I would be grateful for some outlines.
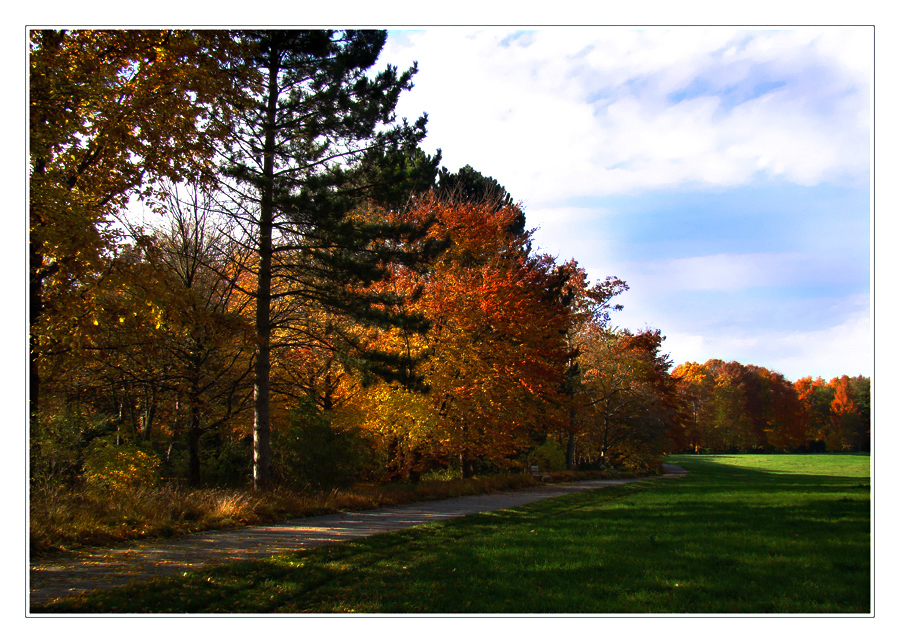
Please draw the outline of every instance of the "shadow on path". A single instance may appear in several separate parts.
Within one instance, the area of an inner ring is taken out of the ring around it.
[[[84,553],[43,559],[30,567],[29,600],[32,606],[90,591],[124,585],[149,578],[176,574],[210,565],[267,557],[285,552],[312,548],[471,514],[505,509],[571,493],[629,483],[636,480],[592,480],[546,485],[531,489],[410,504],[401,506],[297,519],[270,526],[253,526],[224,531],[206,531],[175,539],[151,542],[140,542],[113,549],[95,549]],[[666,464],[664,477],[680,477],[688,473],[684,468]]]

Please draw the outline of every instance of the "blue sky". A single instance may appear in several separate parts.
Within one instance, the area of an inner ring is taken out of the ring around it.
[[[613,319],[616,325],[633,329],[658,328],[667,336],[665,347],[676,363],[719,358],[766,366],[793,380],[805,376],[872,375],[873,348],[870,321],[870,149],[873,40],[870,27],[793,29],[565,27],[522,29],[437,27],[412,31],[391,31],[381,61],[404,67],[418,60],[416,87],[402,98],[397,114],[412,118],[424,111],[429,114],[428,152],[441,148],[444,165],[453,171],[466,164],[499,180],[524,207],[539,248],[564,260],[575,257],[594,280],[616,274],[632,287],[619,301],[626,308]]]

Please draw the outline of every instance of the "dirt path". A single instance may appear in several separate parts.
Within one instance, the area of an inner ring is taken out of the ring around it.
[[[306,549],[475,513],[500,510],[570,493],[628,483],[634,480],[590,480],[573,483],[551,484],[526,490],[465,497],[386,508],[298,519],[270,526],[256,526],[224,531],[207,531],[172,540],[139,542],[113,549],[96,549],[80,554],[44,559],[30,566],[29,600],[32,606],[98,589],[119,586],[159,576],[173,575],[208,565],[267,557],[283,552]],[[688,473],[683,468],[665,464],[667,477],[679,477]]]

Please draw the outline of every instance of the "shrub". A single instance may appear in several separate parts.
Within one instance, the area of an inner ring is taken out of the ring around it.
[[[433,469],[422,473],[420,478],[421,482],[444,482],[461,479],[461,472],[458,466],[451,468]]]
[[[81,462],[84,452],[95,438],[110,431],[113,418],[76,405],[51,408],[39,417],[32,419],[29,425],[30,451],[30,477],[32,483],[41,486],[63,484],[73,484],[81,472]]]
[[[160,460],[156,455],[145,451],[134,445],[115,445],[107,438],[98,438],[92,442],[84,462],[85,481],[90,487],[101,488],[115,492],[132,490],[137,487],[155,485],[158,479]]]
[[[530,464],[538,465],[542,471],[561,471],[566,469],[566,461],[565,454],[558,444],[550,439],[548,441],[536,448],[532,452],[529,457]]]
[[[658,456],[649,454],[637,453],[627,453],[616,459],[615,465],[620,471],[642,475],[657,475],[663,473],[662,461]]]
[[[246,486],[251,480],[253,462],[252,457],[252,440],[248,438],[225,438],[218,443],[201,450],[201,468],[203,479],[212,485],[233,487]]]
[[[286,428],[273,432],[273,462],[276,473],[282,482],[295,487],[308,486],[322,488],[347,486],[359,480],[366,462],[372,457],[366,442],[351,430],[340,430],[333,426],[327,413],[319,411],[311,400],[302,401],[292,416],[290,425]]]

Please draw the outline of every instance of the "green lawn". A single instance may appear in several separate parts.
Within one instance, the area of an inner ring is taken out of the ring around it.
[[[692,471],[684,479],[657,479],[562,497],[496,513],[476,515],[264,561],[225,566],[127,589],[97,593],[33,612],[189,612],[295,613],[300,612],[460,613],[870,613],[870,457],[862,455],[769,456],[681,456],[668,459]]]

